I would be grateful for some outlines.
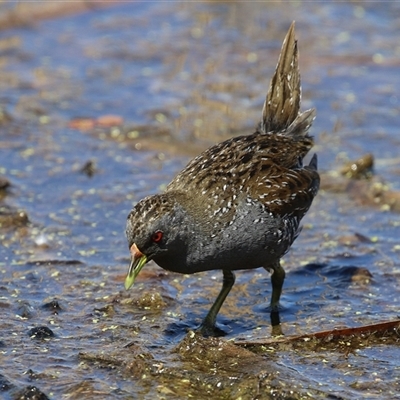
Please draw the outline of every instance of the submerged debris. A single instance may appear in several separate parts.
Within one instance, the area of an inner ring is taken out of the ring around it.
[[[96,162],[93,160],[88,160],[83,166],[80,170],[80,172],[88,176],[88,177],[92,177],[97,171],[97,169]]]
[[[29,222],[28,216],[26,212],[22,210],[14,210],[9,207],[0,207],[0,228],[10,228],[26,226]]]
[[[384,211],[400,212],[400,192],[391,189],[390,184],[385,181],[382,177],[373,174],[374,156],[369,153],[356,160],[348,163],[341,169],[339,175],[336,171],[329,173],[321,173],[321,189],[331,192],[338,193],[346,193],[359,205],[369,207],[377,207]]]
[[[387,211],[400,212],[400,192],[391,189],[389,185],[378,178],[375,178],[369,181],[363,180],[351,180],[347,187],[347,191],[349,195],[358,205],[370,207],[377,207],[383,211]]]
[[[0,175],[0,191],[1,191],[5,190],[11,185],[9,180],[5,177]]]
[[[354,161],[352,161],[343,166],[341,170],[341,174],[348,178],[353,179],[368,179],[372,177],[373,173],[374,158],[372,154],[369,153]]]
[[[143,309],[152,309],[152,310],[164,308],[166,305],[166,303],[163,298],[161,294],[158,292],[152,291],[154,292],[144,292],[139,298],[135,300],[136,305],[140,308]]]

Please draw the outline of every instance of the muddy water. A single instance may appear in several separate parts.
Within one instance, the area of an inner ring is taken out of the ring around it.
[[[203,339],[189,332],[200,323],[221,284],[220,271],[184,276],[165,272],[152,263],[145,267],[131,291],[123,291],[123,281],[129,259],[124,234],[125,217],[134,203],[144,196],[160,191],[191,156],[213,143],[240,133],[251,132],[260,115],[263,99],[278,56],[281,41],[291,21],[296,19],[303,85],[303,108],[316,107],[318,113],[313,129],[324,185],[305,220],[303,232],[284,261],[287,274],[282,302],[281,331],[286,335],[307,333],[347,326],[359,326],[398,318],[400,266],[399,165],[398,150],[400,48],[398,42],[398,3],[164,3],[132,3],[55,19],[31,21],[24,27],[0,32],[0,116],[1,176],[12,184],[0,192],[0,274],[0,313],[2,321],[0,348],[0,390],[4,398],[127,398],[323,398],[329,394],[344,398],[397,398],[400,378],[400,348],[393,332],[366,340],[311,346],[279,345],[245,349],[233,343],[271,338],[271,326],[266,307],[270,294],[269,276],[262,270],[240,272],[217,321],[227,335],[222,339]],[[372,152],[375,162],[373,179],[353,181],[339,174],[343,164]]]

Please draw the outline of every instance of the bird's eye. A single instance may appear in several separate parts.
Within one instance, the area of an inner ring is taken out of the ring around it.
[[[153,242],[158,243],[162,240],[163,234],[163,232],[161,231],[157,231],[154,233],[153,234],[151,238]]]

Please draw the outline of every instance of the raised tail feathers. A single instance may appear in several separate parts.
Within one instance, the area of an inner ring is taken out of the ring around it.
[[[260,129],[262,133],[275,132],[281,132],[294,137],[305,137],[315,117],[315,109],[308,110],[300,114],[301,92],[301,83],[298,62],[298,55],[297,42],[295,38],[295,24],[293,21],[284,40],[276,69],[269,88],[263,108]]]

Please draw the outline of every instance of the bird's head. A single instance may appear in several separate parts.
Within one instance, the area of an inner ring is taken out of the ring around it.
[[[161,257],[170,251],[175,247],[177,237],[179,232],[176,214],[176,207],[168,194],[162,194],[147,197],[140,201],[132,210],[127,218],[126,233],[129,248],[131,255],[131,260],[125,282],[125,288],[128,289],[132,286],[137,276],[145,264],[152,259]]]

